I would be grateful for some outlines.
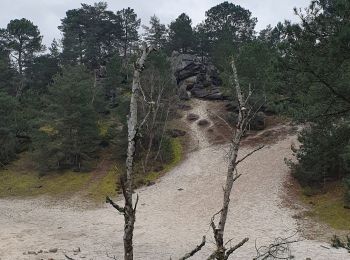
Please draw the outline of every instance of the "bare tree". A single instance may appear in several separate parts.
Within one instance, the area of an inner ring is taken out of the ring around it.
[[[237,165],[242,162],[247,158],[264,147],[265,146],[260,146],[247,154],[240,159],[238,159],[238,153],[242,139],[249,125],[251,118],[257,113],[254,110],[254,106],[250,107],[248,104],[251,94],[250,88],[247,97],[244,96],[239,83],[237,71],[233,57],[231,63],[232,71],[232,86],[236,93],[239,111],[237,124],[232,137],[229,153],[229,162],[227,172],[222,208],[212,217],[210,225],[213,231],[216,247],[215,251],[209,256],[207,260],[227,260],[231,254],[246,243],[250,238],[245,238],[237,244],[228,248],[226,246],[232,239],[224,243],[225,226],[226,224],[231,194],[234,182],[242,175],[238,173]],[[189,253],[179,259],[186,259],[191,257],[202,249],[207,241],[204,236],[202,243]],[[220,218],[218,224],[215,224],[215,218],[220,214]],[[218,116],[223,121],[232,129],[228,123],[222,118]]]
[[[126,165],[126,169],[125,173],[121,178],[121,185],[125,203],[124,207],[119,206],[108,197],[106,198],[106,202],[110,204],[124,216],[124,260],[133,260],[133,234],[136,217],[136,211],[138,200],[138,195],[134,206],[133,201],[133,172],[134,158],[136,147],[136,141],[139,131],[146,119],[145,117],[142,122],[138,122],[138,98],[141,91],[141,86],[140,82],[141,74],[144,69],[145,63],[150,53],[155,50],[152,46],[148,48],[145,43],[142,47],[142,54],[135,64],[134,69],[131,98],[130,103],[130,112],[128,118],[128,143]]]
[[[221,210],[213,216],[210,224],[213,230],[216,247],[216,250],[209,256],[208,260],[227,260],[232,253],[247,242],[249,238],[244,238],[241,242],[228,248],[225,247],[231,240],[224,244],[224,235],[231,194],[234,182],[241,176],[237,170],[237,165],[257,151],[263,148],[263,145],[249,153],[238,160],[238,153],[240,146],[241,140],[248,127],[252,114],[252,109],[247,106],[251,93],[251,91],[245,99],[240,87],[234,60],[232,59],[233,80],[232,83],[237,95],[239,111],[238,120],[232,139],[229,155],[229,162],[224,192],[223,204]],[[145,102],[151,104],[151,108],[141,123],[138,123],[137,115],[138,107],[138,97],[141,92],[146,101],[140,82],[140,77],[143,70],[145,62],[148,56],[154,49],[153,47],[148,48],[145,44],[142,49],[142,54],[135,64],[130,107],[130,114],[128,120],[128,145],[125,175],[121,179],[121,184],[125,203],[124,207],[119,206],[108,197],[106,198],[106,202],[110,204],[122,214],[124,215],[125,224],[124,225],[124,260],[133,260],[133,235],[137,204],[138,202],[138,195],[134,206],[132,193],[133,175],[133,167],[136,144],[136,138],[141,126],[145,123],[153,108],[154,102]],[[201,244],[180,259],[187,259],[191,257],[201,250],[205,246],[206,240],[204,236]],[[215,216],[220,215],[219,223],[215,225]]]
[[[225,260],[236,250],[245,244],[250,239],[245,238],[239,243],[226,249],[227,243],[224,243],[224,238],[225,228],[229,207],[231,194],[234,182],[242,175],[238,173],[237,165],[257,151],[263,148],[263,146],[259,147],[246,155],[242,159],[238,160],[238,153],[242,139],[249,125],[253,112],[253,108],[250,108],[248,104],[251,94],[250,89],[246,98],[241,89],[238,78],[236,66],[233,57],[231,62],[232,72],[232,86],[236,93],[239,111],[237,124],[231,142],[229,153],[229,161],[224,189],[223,205],[220,211],[214,215],[211,221],[211,225],[214,235],[216,249],[208,259]],[[219,222],[215,225],[215,217],[219,214]]]
[[[142,90],[143,99],[141,99],[141,114],[145,114],[149,111],[148,106],[149,100],[153,100],[153,106],[147,121],[144,123],[143,134],[145,145],[141,142],[140,142],[145,151],[145,156],[143,162],[143,168],[145,173],[149,170],[148,166],[156,161],[159,156],[153,154],[155,145],[159,144],[159,152],[161,147],[160,140],[162,140],[170,111],[174,110],[176,102],[176,88],[172,84],[170,75],[170,67],[168,72],[163,68],[161,69],[152,64],[150,64],[142,78],[143,86]],[[163,64],[164,67],[168,64]]]

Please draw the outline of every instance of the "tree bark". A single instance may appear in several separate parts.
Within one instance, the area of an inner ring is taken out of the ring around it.
[[[136,210],[138,199],[137,198],[134,206],[133,203],[133,172],[134,158],[136,146],[136,141],[139,129],[138,118],[138,99],[140,91],[140,77],[145,65],[146,60],[148,56],[154,49],[153,47],[148,48],[147,45],[143,45],[142,54],[135,64],[134,71],[130,104],[130,112],[128,118],[128,143],[126,165],[126,171],[124,175],[121,179],[121,183],[125,204],[123,208],[119,206],[108,197],[106,198],[106,202],[111,204],[117,210],[124,215],[124,235],[123,239],[124,243],[124,260],[133,260],[133,236],[134,226],[136,219]]]
[[[224,234],[230,200],[230,196],[233,188],[233,184],[240,176],[236,171],[238,153],[240,146],[241,139],[244,134],[247,125],[248,117],[248,113],[246,107],[246,99],[245,101],[239,84],[237,72],[235,65],[233,58],[231,63],[233,74],[233,87],[235,88],[238,101],[239,109],[238,123],[237,124],[235,133],[232,139],[229,156],[229,163],[227,173],[226,181],[224,189],[224,195],[223,204],[220,212],[220,218],[217,228],[215,225],[213,219],[211,225],[213,229],[216,246],[216,250],[213,255],[215,257],[211,259],[223,260],[228,258],[229,254],[230,254],[235,250],[226,250],[224,242]],[[245,239],[243,244],[249,239]]]

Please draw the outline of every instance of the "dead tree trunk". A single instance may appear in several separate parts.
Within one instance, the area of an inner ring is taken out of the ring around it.
[[[237,170],[237,165],[256,152],[262,149],[265,146],[260,146],[247,154],[240,159],[238,159],[238,153],[242,138],[247,129],[252,113],[252,108],[248,108],[248,104],[251,94],[250,88],[247,98],[245,98],[240,87],[236,68],[233,57],[231,64],[232,68],[232,85],[236,93],[239,110],[238,121],[231,142],[229,154],[229,161],[225,186],[224,191],[223,204],[221,209],[213,216],[210,224],[213,230],[216,247],[215,251],[206,260],[227,260],[231,254],[246,243],[250,239],[245,238],[237,244],[228,248],[225,247],[228,243],[224,244],[224,235],[230,201],[230,198],[234,182],[241,176]],[[189,253],[179,259],[186,259],[191,257],[202,249],[206,242],[205,237],[203,237],[202,243]],[[220,215],[219,223],[216,226],[215,222],[215,216]],[[226,124],[230,125],[225,120],[220,117]]]
[[[117,210],[124,215],[124,260],[133,260],[133,234],[136,217],[136,209],[138,201],[138,196],[136,200],[135,205],[133,205],[133,172],[134,158],[136,146],[136,140],[141,124],[138,123],[138,99],[141,87],[140,82],[140,77],[145,65],[146,60],[148,56],[155,48],[143,45],[142,54],[135,64],[134,71],[130,104],[130,112],[128,118],[128,143],[126,165],[126,171],[124,175],[121,179],[121,184],[125,203],[124,207],[121,207],[115,203],[108,197],[106,198],[106,202],[111,204]]]
[[[239,113],[238,120],[235,132],[233,136],[229,154],[229,163],[227,173],[226,181],[224,189],[224,195],[222,208],[219,212],[220,216],[219,222],[217,226],[214,222],[214,216],[211,222],[211,226],[213,230],[216,247],[215,252],[211,255],[209,259],[225,260],[238,248],[248,241],[248,238],[246,238],[241,242],[237,245],[229,249],[225,248],[224,240],[224,236],[225,228],[229,206],[230,201],[230,197],[234,183],[240,176],[237,171],[236,167],[238,163],[237,158],[241,140],[247,127],[249,114],[246,104],[250,96],[245,100],[239,84],[237,72],[233,58],[231,63],[233,75],[233,80],[232,84],[235,89],[237,97],[239,109]]]

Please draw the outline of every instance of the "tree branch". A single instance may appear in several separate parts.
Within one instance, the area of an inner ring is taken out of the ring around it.
[[[203,248],[206,242],[206,238],[207,237],[203,236],[201,244],[197,245],[195,249],[194,249],[190,252],[188,253],[184,256],[179,259],[180,260],[184,260],[189,258],[193,256]]]
[[[76,259],[69,257],[66,253],[65,256],[68,260],[74,260]]]
[[[241,242],[227,250],[225,256],[224,260],[227,260],[232,253],[239,248],[245,244],[249,239],[250,238],[246,238],[241,241]]]
[[[134,214],[136,214],[136,210],[139,200],[139,195],[137,194],[136,200],[134,208]]]
[[[207,108],[207,112],[210,114],[211,114],[215,116],[225,123],[227,127],[230,127],[228,128],[232,131],[230,132],[234,132],[234,130],[226,120],[217,114],[213,112],[208,109]]]
[[[250,156],[257,152],[258,151],[264,148],[265,146],[266,145],[261,145],[261,146],[255,149],[247,154],[242,158],[236,162],[236,166],[240,163],[242,162]]]
[[[284,260],[290,259],[290,250],[289,245],[293,243],[296,243],[300,241],[300,239],[293,240],[289,240],[296,235],[296,233],[292,235],[286,238],[276,238],[274,242],[267,246],[262,246],[258,248],[257,249],[256,242],[255,243],[255,247],[257,252],[257,256],[252,260],[278,259],[286,259]]]
[[[110,204],[121,213],[123,214],[125,213],[125,209],[122,207],[121,207],[115,203],[115,202],[111,200],[109,196],[107,196],[106,199],[106,203],[109,203]]]

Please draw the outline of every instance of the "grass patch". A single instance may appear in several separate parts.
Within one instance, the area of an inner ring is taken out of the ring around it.
[[[335,229],[344,230],[350,230],[350,210],[344,208],[344,189],[340,183],[329,185],[323,194],[314,194],[310,195],[310,191],[308,189],[302,196],[302,200],[306,203],[312,205],[312,209],[308,214],[326,223]]]
[[[183,146],[180,139],[178,138],[174,138],[170,140],[172,152],[172,160],[164,167],[164,171],[168,171],[175,167],[182,159],[183,157]]]
[[[80,190],[88,181],[90,177],[88,173],[79,173],[70,171],[61,173],[53,173],[49,175],[41,177],[38,173],[33,172],[29,173],[25,173],[17,172],[10,170],[4,170],[0,172],[0,197],[26,197],[42,195],[50,195],[54,196],[59,195],[68,195]]]
[[[135,180],[135,182],[136,186],[140,186],[154,182],[161,176],[167,172],[168,172],[181,162],[181,161],[183,157],[183,146],[180,138],[171,138],[169,142],[170,144],[171,156],[171,160],[163,166],[163,168],[160,172],[152,171],[150,172],[145,175],[144,174],[140,174],[136,175]]]
[[[108,196],[112,197],[116,195],[120,187],[117,183],[117,178],[120,173],[119,174],[119,170],[116,166],[111,168],[108,172],[102,179],[97,181],[97,182],[92,184],[89,188],[88,196],[92,198],[95,201],[102,201]]]
[[[21,157],[10,165],[7,166],[7,169],[0,170],[0,197],[33,197],[43,195],[48,195],[54,197],[65,197],[84,190],[88,185],[91,180],[91,174],[83,172],[63,171],[46,173],[48,174],[42,176],[33,163],[29,154],[23,153]],[[102,187],[105,191],[105,181],[104,179],[100,182],[103,183]]]
[[[25,154],[21,158],[14,162],[5,170],[0,170],[0,198],[9,197],[33,197],[43,195],[48,195],[54,197],[62,197],[69,196],[80,191],[88,197],[95,201],[103,201],[106,196],[115,196],[120,188],[117,182],[120,171],[117,167],[112,167],[104,176],[94,179],[90,173],[86,173],[69,171],[48,173],[47,175],[41,176],[39,172],[35,170],[35,166],[31,162],[31,157]],[[135,177],[135,183],[137,187],[154,182],[162,175],[169,171],[181,161],[183,156],[183,147],[180,138],[173,138],[169,140],[170,147],[169,152],[169,162],[163,166],[161,171],[153,171],[146,174],[137,174]]]

